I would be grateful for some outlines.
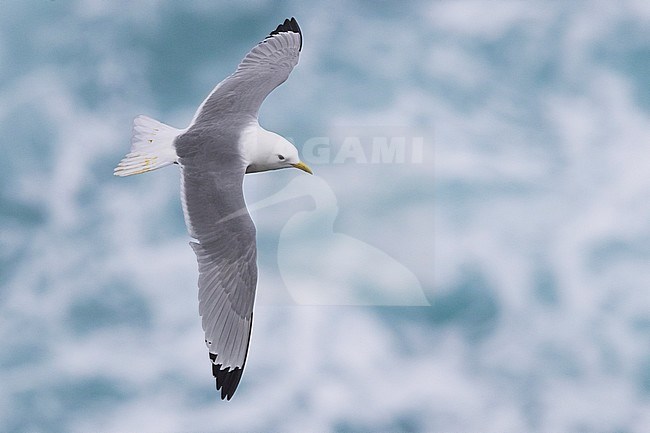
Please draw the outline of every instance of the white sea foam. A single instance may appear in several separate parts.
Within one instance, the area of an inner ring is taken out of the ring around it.
[[[239,390],[231,402],[218,402],[203,344],[196,298],[196,265],[184,231],[178,196],[178,174],[171,168],[134,179],[113,179],[111,168],[128,147],[131,117],[145,112],[163,120],[189,120],[196,104],[219,78],[214,69],[236,64],[262,26],[275,23],[270,3],[258,2],[261,16],[250,29],[232,23],[249,22],[250,8],[227,13],[210,5],[128,2],[110,6],[87,0],[65,5],[58,2],[13,8],[0,17],[0,56],[3,60],[0,117],[4,170],[0,175],[0,343],[0,431],[501,431],[642,431],[649,424],[649,250],[648,107],[643,105],[635,54],[647,49],[650,9],[644,1],[580,3],[449,1],[368,12],[356,6],[290,4],[306,35],[301,64],[261,111],[264,125],[300,140],[341,132],[341,125],[369,131],[373,125],[404,127],[425,138],[428,152],[423,164],[321,164],[316,170],[334,192],[339,210],[333,229],[385,252],[418,277],[431,308],[304,307],[292,303],[276,257],[280,233],[295,213],[313,206],[307,199],[269,208],[254,214],[260,237],[260,294],[248,364]],[[289,172],[247,178],[249,203],[273,195],[296,177]],[[191,53],[179,74],[152,41],[170,34]],[[209,35],[240,45],[225,53],[205,52],[190,34]],[[341,280],[354,280],[354,267],[349,265]],[[14,32],[17,25],[34,29],[34,33]]]

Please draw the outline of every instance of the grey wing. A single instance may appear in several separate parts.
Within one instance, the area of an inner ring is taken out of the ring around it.
[[[218,173],[197,169],[198,162],[187,159],[181,161],[182,170],[181,195],[184,213],[190,234],[197,240],[190,243],[197,257],[199,272],[199,310],[217,388],[221,390],[221,398],[231,398],[239,384],[246,360],[251,331],[253,307],[257,277],[255,227],[245,207],[242,189],[243,170],[223,170]]]
[[[259,108],[263,101],[270,92],[285,81],[297,63],[302,45],[302,36],[301,31],[294,17],[286,20],[265,39],[253,48],[240,63],[236,71],[220,83],[215,88],[198,109],[192,122],[198,124],[211,121],[233,113],[249,115],[256,118]]]

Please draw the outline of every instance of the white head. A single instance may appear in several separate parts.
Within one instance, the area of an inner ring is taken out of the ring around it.
[[[298,151],[294,145],[284,138],[272,132],[263,129],[257,125],[257,130],[252,134],[243,136],[243,143],[244,153],[248,163],[246,173],[253,173],[292,167],[300,169],[310,174],[313,174],[310,168],[305,164],[300,161]]]

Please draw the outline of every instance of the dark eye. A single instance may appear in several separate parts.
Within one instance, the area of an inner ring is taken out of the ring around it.
[[[285,157],[282,155],[277,155],[279,160],[283,161],[284,159],[285,161]]]

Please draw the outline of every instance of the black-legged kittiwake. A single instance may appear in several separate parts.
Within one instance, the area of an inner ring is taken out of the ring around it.
[[[293,17],[286,20],[244,57],[235,72],[217,85],[199,107],[187,129],[177,129],[142,115],[135,118],[131,150],[115,169],[114,175],[125,176],[143,173],[175,163],[181,168],[181,199],[187,229],[193,239],[190,243],[197,257],[199,273],[199,310],[217,388],[221,390],[221,398],[230,400],[239,384],[248,353],[257,280],[256,249],[256,229],[246,209],[242,187],[244,174],[293,167],[311,173],[310,168],[300,161],[297,149],[288,140],[259,126],[257,117],[260,105],[271,91],[285,81],[298,61],[302,45],[302,34],[297,22]]]

